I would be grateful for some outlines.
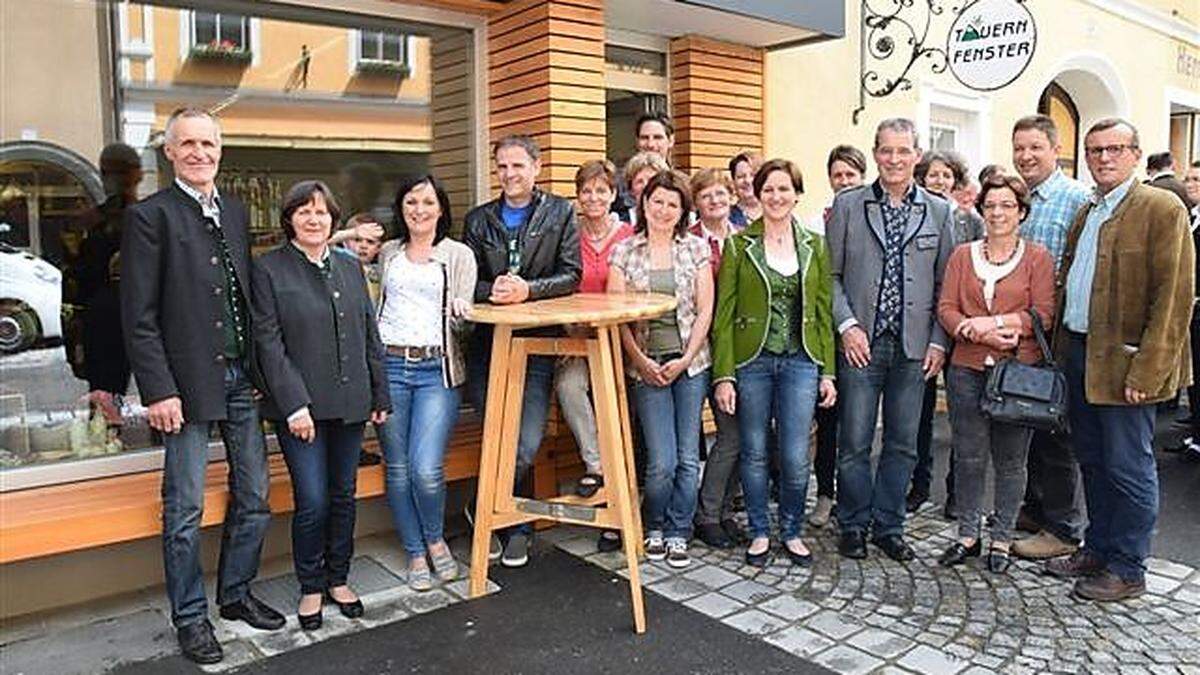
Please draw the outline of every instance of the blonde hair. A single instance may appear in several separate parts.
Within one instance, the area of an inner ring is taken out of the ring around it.
[[[634,178],[643,171],[648,168],[652,168],[657,174],[665,171],[669,171],[670,167],[662,156],[653,152],[639,152],[629,159],[624,168],[624,178],[627,188],[631,187]]]
[[[715,185],[719,185],[723,186],[731,197],[735,194],[731,180],[723,170],[715,168],[705,168],[700,170],[690,178],[690,189],[693,202],[697,201],[700,193],[704,190]]]

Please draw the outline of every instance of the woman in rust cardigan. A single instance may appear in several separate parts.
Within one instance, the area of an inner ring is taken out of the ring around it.
[[[980,524],[989,456],[994,467],[994,509],[987,569],[1002,574],[1010,565],[1009,550],[1017,513],[1025,490],[1027,454],[1031,435],[1030,429],[991,421],[981,412],[980,399],[992,366],[1005,358],[1016,358],[1027,364],[1040,359],[1029,310],[1036,310],[1044,326],[1053,325],[1054,299],[1054,263],[1048,251],[1038,244],[1019,238],[1019,226],[1030,210],[1029,191],[1022,180],[1014,175],[991,178],[982,188],[976,203],[985,220],[986,235],[983,240],[959,245],[948,261],[938,308],[938,318],[955,342],[946,378],[951,428],[954,438],[956,492],[959,502],[959,539],[938,558],[943,567],[957,565],[982,553]]]

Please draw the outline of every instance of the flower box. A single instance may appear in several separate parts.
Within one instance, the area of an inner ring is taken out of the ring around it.
[[[361,76],[398,77],[402,79],[408,77],[410,70],[407,64],[396,61],[389,61],[364,59],[358,61],[356,68],[356,73]]]
[[[189,53],[189,60],[213,63],[224,63],[240,65],[248,65],[252,59],[252,52],[229,41],[215,42],[194,45]]]

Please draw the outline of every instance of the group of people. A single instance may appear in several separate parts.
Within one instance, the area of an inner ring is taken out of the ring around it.
[[[481,410],[486,394],[491,332],[468,321],[473,303],[514,304],[576,293],[657,292],[677,298],[673,312],[620,329],[640,441],[646,557],[686,568],[693,536],[721,549],[743,546],[747,565],[768,565],[774,535],[792,565],[812,564],[804,527],[837,521],[841,556],[867,558],[869,543],[899,562],[916,557],[904,536],[906,513],[929,497],[929,437],[939,372],[944,374],[951,422],[958,540],[938,557],[948,567],[983,554],[982,521],[990,512],[986,568],[1003,574],[1013,554],[1050,558],[1046,572],[1079,579],[1073,591],[1083,599],[1116,600],[1140,594],[1157,504],[1157,481],[1151,443],[1155,406],[1192,381],[1186,336],[1193,314],[1195,263],[1187,210],[1176,196],[1134,180],[1141,153],[1136,128],[1119,118],[1099,121],[1085,135],[1085,156],[1097,189],[1089,191],[1058,168],[1058,132],[1047,116],[1023,117],[1013,128],[1013,166],[983,177],[973,202],[961,203],[970,181],[964,163],[952,153],[922,152],[914,122],[898,118],[879,123],[871,150],[879,178],[866,184],[867,157],[849,145],[828,154],[828,178],[836,196],[821,218],[809,222],[794,215],[805,182],[795,163],[740,153],[727,167],[686,175],[670,167],[674,127],[662,114],[645,115],[636,125],[638,152],[621,170],[600,158],[578,168],[574,202],[538,188],[541,150],[529,136],[504,136],[492,147],[499,196],[466,214],[460,242],[450,236],[453,221],[447,194],[433,175],[404,179],[395,191],[389,241],[378,223],[358,222],[336,235],[341,216],[335,194],[322,181],[300,181],[286,193],[279,220],[287,242],[251,260],[244,206],[213,187],[222,151],[218,121],[202,110],[182,109],[167,121],[164,150],[175,171],[175,183],[127,210],[121,249],[121,310],[128,353],[151,424],[165,439],[163,554],[173,620],[185,656],[213,663],[223,656],[209,623],[198,555],[208,431],[215,422],[226,444],[232,500],[226,516],[217,591],[221,618],[277,629],[285,617],[250,594],[267,521],[267,458],[259,415],[272,422],[293,482],[293,559],[302,594],[296,612],[303,629],[319,628],[325,600],[352,618],[364,605],[347,582],[353,550],[356,469],[366,423],[375,425],[386,465],[387,500],[409,561],[408,584],[421,591],[460,573],[443,537],[445,452],[457,421],[461,391]],[[526,494],[553,395],[578,443],[584,470],[575,491],[593,496],[604,484],[586,366],[580,359],[533,356],[527,367],[516,462],[518,494]],[[1047,326],[1069,383],[1071,435],[1065,439],[990,420],[979,403],[990,370],[1002,360],[1041,361],[1033,322]],[[491,557],[510,567],[528,563],[531,529],[521,525],[492,538]],[[708,400],[718,432],[701,470],[702,408]],[[1080,468],[1089,517],[1086,533],[1071,510]],[[1045,533],[1013,542],[1019,513],[1027,513]],[[330,241],[350,237],[371,266],[339,252]],[[816,466],[818,499],[814,513],[805,514],[811,463]],[[989,460],[994,468],[994,504],[982,504]],[[884,428],[877,466],[871,461],[880,409]],[[733,517],[739,494],[744,498],[748,532]],[[619,548],[619,535],[606,531],[597,545]],[[775,490],[779,528],[773,530],[768,511]],[[815,419],[817,446],[810,461],[809,441]]]

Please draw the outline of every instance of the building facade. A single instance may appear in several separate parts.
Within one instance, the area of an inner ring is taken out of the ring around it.
[[[961,150],[975,168],[988,161],[1007,163],[1010,123],[1024,114],[1044,109],[1060,120],[1070,141],[1064,168],[1082,175],[1080,130],[1101,116],[1126,115],[1140,127],[1145,150],[1172,149],[1183,162],[1200,156],[1200,9],[1194,0],[1028,0],[1040,36],[1033,59],[1017,80],[996,92],[976,92],[919,61],[909,73],[912,85],[883,98],[865,97],[856,122],[862,72],[880,65],[864,61],[863,24],[874,1],[783,3],[761,0],[335,0],[242,1],[0,0],[0,230],[0,534],[0,606],[6,615],[27,612],[94,593],[96,574],[106,574],[106,593],[154,584],[161,573],[149,536],[158,515],[153,504],[139,513],[141,531],[109,523],[93,530],[42,532],[24,510],[44,498],[89,491],[97,514],[129,502],[128,481],[157,472],[163,459],[132,381],[116,404],[120,423],[102,417],[87,384],[88,357],[80,347],[84,305],[74,285],[74,265],[115,187],[100,176],[98,157],[108,143],[128,143],[141,159],[140,196],[170,184],[170,168],[160,150],[165,117],[182,104],[215,110],[222,118],[224,147],[220,189],[237,194],[250,206],[257,248],[279,242],[278,209],[283,191],[299,178],[320,177],[332,185],[347,215],[368,212],[388,223],[396,178],[405,173],[431,172],[447,185],[456,218],[495,193],[488,154],[490,141],[506,133],[530,133],[544,148],[541,186],[570,197],[577,166],[605,155],[621,163],[633,153],[633,122],[643,111],[669,111],[677,127],[673,164],[684,170],[718,166],[745,149],[796,160],[807,178],[802,208],[814,213],[831,198],[822,178],[827,149],[842,141],[867,149],[877,120],[898,115],[917,119],[925,145]],[[952,18],[947,10],[929,21],[930,44],[943,44]],[[277,526],[267,546],[276,554],[286,547],[286,534]],[[215,438],[209,451],[217,476],[224,452]],[[382,513],[363,518],[363,528],[390,526]],[[50,589],[35,599],[17,591],[32,584]],[[912,11],[944,4],[931,0]]]

